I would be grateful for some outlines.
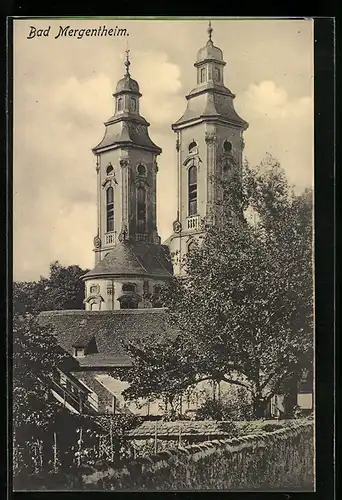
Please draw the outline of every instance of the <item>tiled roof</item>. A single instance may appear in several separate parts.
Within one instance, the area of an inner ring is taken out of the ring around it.
[[[201,86],[194,88],[187,97],[188,100],[186,109],[182,117],[172,125],[173,128],[186,122],[197,119],[205,119],[209,117],[215,118],[216,117],[235,123],[244,129],[248,129],[248,123],[238,115],[234,107],[233,100],[234,96],[228,88],[221,84],[211,82],[207,82]],[[196,96],[205,93],[208,95],[205,99],[197,101]]]
[[[109,119],[106,123],[106,127],[104,136],[100,143],[91,150],[95,153],[104,148],[113,148],[122,146],[123,144],[128,145],[133,145],[155,151],[158,155],[163,151],[149,138],[148,127],[149,123],[141,116],[133,115],[130,113],[123,113],[119,118],[114,116]],[[137,129],[137,125],[141,126],[143,129]]]
[[[172,264],[170,258],[168,246],[131,240],[127,240],[117,244],[104,258],[103,260],[96,265],[94,269],[90,271],[84,276],[85,278],[97,276],[150,276],[164,278],[171,276],[172,272]]]
[[[72,355],[75,343],[83,342],[85,344],[94,337],[96,343],[98,354],[90,354],[82,358],[77,358],[80,365],[85,367],[110,366],[118,365],[128,366],[128,356],[124,346],[125,342],[133,340],[138,346],[141,340],[148,340],[156,344],[164,341],[169,338],[178,334],[168,324],[166,310],[162,308],[155,309],[154,308],[143,309],[108,311],[87,311],[81,310],[45,311],[40,314],[40,324],[45,325],[49,324],[53,326],[59,345]]]

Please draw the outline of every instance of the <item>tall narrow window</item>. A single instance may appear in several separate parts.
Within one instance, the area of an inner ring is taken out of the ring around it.
[[[109,187],[106,192],[106,204],[107,224],[107,232],[113,232],[114,230],[114,192],[113,187]]]
[[[189,168],[188,175],[188,212],[189,216],[196,215],[197,211],[197,169],[194,165]]]
[[[119,99],[118,97],[117,106],[117,110],[120,111],[123,109],[123,99],[121,96]]]
[[[132,112],[135,112],[136,110],[136,101],[135,99],[131,99],[131,108]]]
[[[206,69],[204,68],[203,67],[200,71],[200,83],[203,83],[205,80],[205,75]]]
[[[146,191],[144,187],[139,186],[137,189],[137,227],[138,233],[144,233],[146,229]]]

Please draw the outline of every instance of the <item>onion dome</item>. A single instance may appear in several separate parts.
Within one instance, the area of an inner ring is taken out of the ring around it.
[[[122,79],[118,81],[116,88],[116,93],[128,91],[129,92],[139,93],[140,91],[139,86],[137,81],[131,78],[129,74],[126,74]]]

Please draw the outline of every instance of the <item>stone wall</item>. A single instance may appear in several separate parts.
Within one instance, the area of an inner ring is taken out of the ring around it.
[[[253,434],[235,438],[215,440],[189,446],[166,450],[153,455],[123,462],[115,468],[83,474],[83,489],[89,489],[149,491],[160,490],[164,491],[205,490],[297,490],[314,491],[314,437],[313,422],[304,421],[273,432]]]

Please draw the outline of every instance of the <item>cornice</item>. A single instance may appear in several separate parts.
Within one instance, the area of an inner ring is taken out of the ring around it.
[[[248,126],[249,126],[247,122],[230,120],[225,118],[221,115],[201,115],[195,118],[190,118],[182,122],[170,125],[175,132],[181,129],[186,128],[190,126],[194,126],[201,123],[208,123],[229,125],[234,128],[241,130],[247,130]]]

